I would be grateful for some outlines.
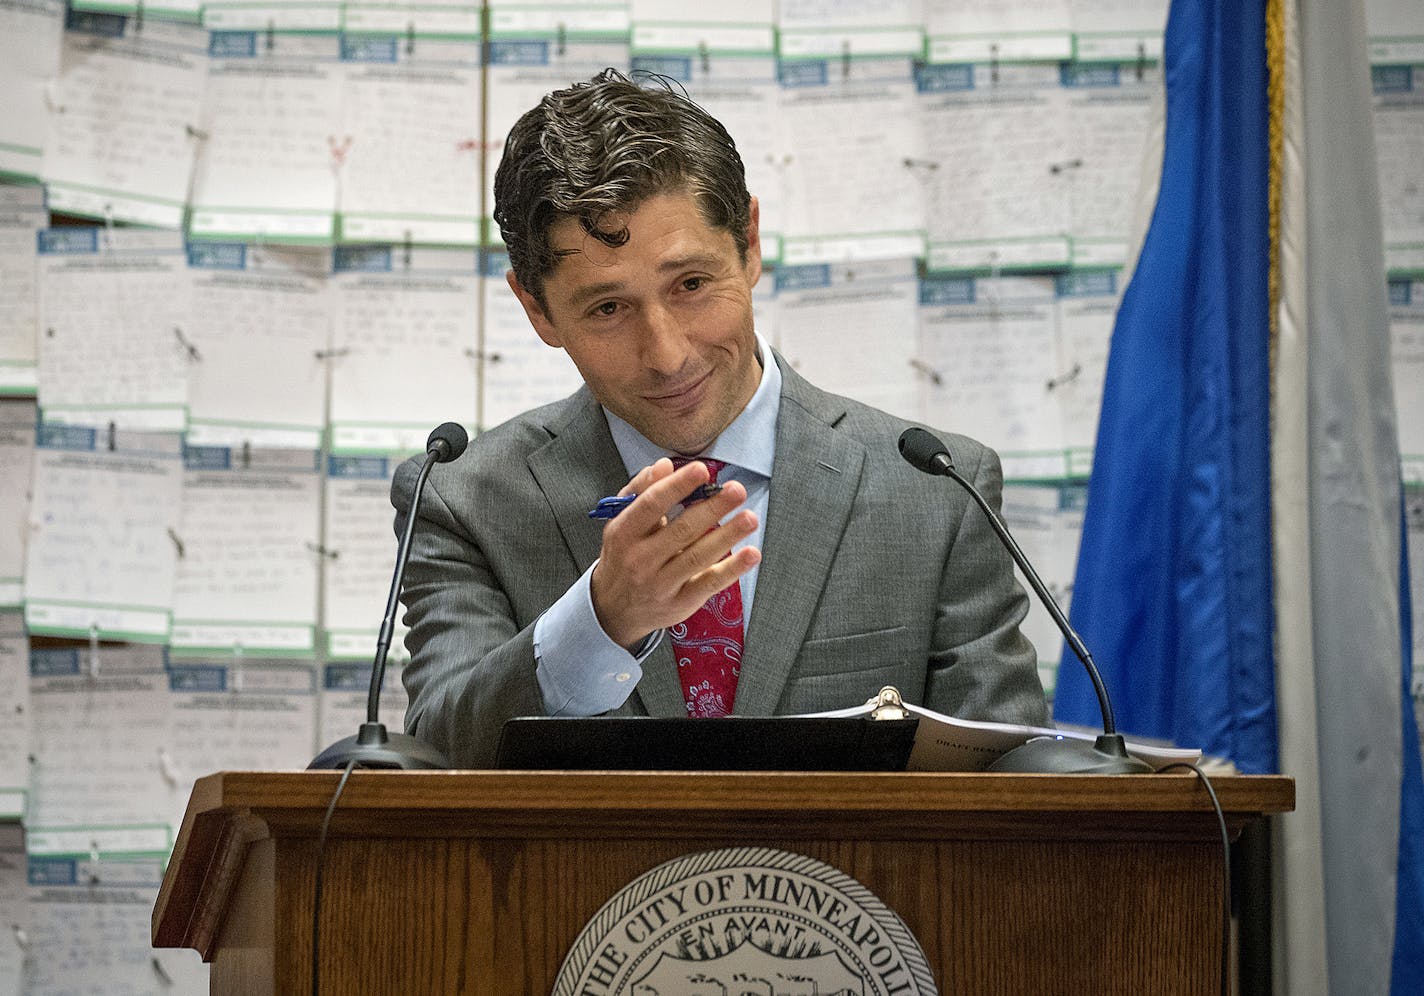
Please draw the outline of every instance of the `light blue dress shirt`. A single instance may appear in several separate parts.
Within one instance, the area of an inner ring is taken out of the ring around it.
[[[598,622],[591,599],[591,568],[536,621],[533,635],[538,679],[548,716],[596,715],[621,706],[642,676],[641,664],[662,639],[662,629],[649,636],[634,655],[610,639]],[[721,484],[735,479],[747,489],[745,505],[757,515],[757,529],[734,548],[762,545],[773,465],[782,378],[766,341],[757,333],[757,344],[763,368],[758,389],[738,417],[699,455],[727,463],[718,479]],[[654,444],[618,416],[604,409],[612,436],[630,478],[657,459],[675,455]],[[750,618],[758,568],[754,567],[740,578],[745,620]]]

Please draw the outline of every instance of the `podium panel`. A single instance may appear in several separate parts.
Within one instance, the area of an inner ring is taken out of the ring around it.
[[[1219,987],[1223,891],[1219,830],[1206,793],[1192,774],[1143,776],[658,772],[359,772],[352,775],[331,821],[324,862],[321,920],[321,989],[333,993],[549,993],[571,946],[605,903],[642,874],[681,856],[728,847],[769,847],[816,859],[853,878],[899,916],[919,942],[942,993],[1204,993]],[[316,840],[340,772],[235,773],[209,775],[196,785],[153,916],[154,946],[196,948],[210,964],[212,993],[309,993]],[[1294,808],[1294,782],[1274,775],[1213,779],[1233,837],[1248,820]]]

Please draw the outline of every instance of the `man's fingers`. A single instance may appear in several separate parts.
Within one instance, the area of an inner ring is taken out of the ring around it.
[[[623,523],[625,528],[641,533],[649,531],[660,524],[662,519],[697,487],[707,482],[709,477],[706,467],[699,462],[693,462],[651,482],[638,493],[638,498],[615,520],[614,524]],[[663,459],[656,462],[650,470],[654,470],[664,462],[671,469],[671,462]],[[630,481],[629,493],[634,490]]]
[[[745,486],[732,480],[726,484],[720,492],[710,498],[687,505],[680,516],[667,527],[668,539],[673,549],[683,549],[691,546],[744,503],[746,499]]]
[[[693,575],[709,568],[723,560],[735,545],[755,531],[757,524],[757,516],[749,510],[744,510],[714,529],[703,530],[696,539],[681,550],[674,559],[673,570],[684,575]]]
[[[712,566],[689,579],[682,587],[681,594],[688,607],[684,617],[689,616],[702,604],[714,595],[738,580],[744,574],[759,563],[761,558],[760,551],[754,547],[745,547],[722,559]]]
[[[621,496],[644,493],[653,483],[670,475],[673,471],[673,466],[671,460],[665,457],[659,459],[652,464],[643,468],[617,493]]]

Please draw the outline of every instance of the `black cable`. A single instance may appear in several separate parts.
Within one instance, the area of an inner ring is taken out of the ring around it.
[[[1208,776],[1198,765],[1184,762],[1175,762],[1158,769],[1159,773],[1176,768],[1188,769],[1195,773],[1202,783],[1214,808],[1220,830],[1223,862],[1223,894],[1220,991],[1223,996],[1230,996],[1230,957],[1231,897],[1230,845],[1229,835],[1221,806]]]
[[[326,810],[319,835],[316,852],[316,866],[311,935],[311,996],[319,996],[319,966],[320,914],[322,897],[324,854],[329,826],[334,811],[357,761],[354,757],[345,767],[332,798]]]

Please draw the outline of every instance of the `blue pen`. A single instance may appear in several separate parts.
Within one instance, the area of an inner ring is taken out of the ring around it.
[[[599,499],[595,507],[588,512],[589,517],[595,519],[609,520],[614,518],[630,505],[637,497],[636,493],[624,496],[610,496]],[[709,498],[719,493],[722,489],[722,484],[706,484],[698,487],[683,501],[684,505]]]
[[[630,505],[637,498],[636,493],[624,496],[610,496],[599,499],[595,507],[588,512],[589,518],[609,520],[615,517]]]

